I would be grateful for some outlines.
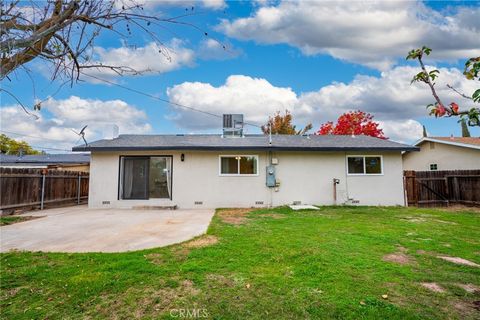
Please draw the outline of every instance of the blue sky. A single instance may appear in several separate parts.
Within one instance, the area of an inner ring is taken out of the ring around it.
[[[431,136],[460,135],[460,127],[456,119],[437,119],[428,116],[424,106],[433,101],[426,86],[409,84],[409,80],[418,68],[415,64],[404,60],[407,50],[426,44],[434,49],[429,65],[441,68],[441,78],[436,85],[446,104],[455,101],[468,107],[468,101],[463,100],[445,87],[448,83],[469,94],[479,85],[463,79],[461,72],[465,58],[480,54],[479,2],[468,1],[450,2],[311,2],[247,1],[225,2],[218,0],[201,2],[187,1],[154,1],[145,3],[145,10],[155,15],[172,16],[183,13],[193,5],[195,14],[185,20],[208,32],[208,36],[193,28],[169,24],[172,33],[159,28],[152,29],[163,42],[162,50],[167,51],[172,60],[168,61],[155,50],[156,46],[144,32],[134,29],[131,37],[126,39],[129,47],[113,33],[104,32],[97,40],[95,58],[110,63],[127,64],[138,69],[153,70],[142,75],[118,77],[104,71],[92,71],[92,75],[171,101],[216,114],[229,113],[244,113],[247,121],[260,125],[275,111],[289,109],[299,126],[312,122],[316,130],[325,121],[334,120],[345,111],[359,109],[372,113],[383,126],[387,136],[399,141],[412,142],[421,135],[421,125],[425,125]],[[88,124],[87,139],[91,141],[108,135],[113,124],[119,125],[121,133],[219,133],[221,124],[219,119],[170,105],[106,83],[93,82],[86,76],[72,87],[66,85],[57,92],[59,81],[51,83],[48,77],[51,67],[37,60],[28,64],[35,87],[25,72],[19,71],[10,80],[3,80],[2,86],[12,92],[27,106],[33,106],[35,99],[45,99],[37,121],[24,113],[12,98],[1,94],[1,130],[37,146],[67,150],[79,140],[72,130]],[[471,133],[476,136],[480,135],[480,129],[472,128]],[[258,128],[249,127],[248,132],[258,132]]]

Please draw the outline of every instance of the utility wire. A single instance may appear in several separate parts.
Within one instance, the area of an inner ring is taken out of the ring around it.
[[[38,149],[50,150],[63,151],[72,152],[71,150],[65,149],[56,148],[50,147],[39,146],[35,145],[32,145],[28,144],[32,147]],[[10,131],[0,130],[0,132],[16,135],[21,136],[35,138],[39,138],[39,137],[12,132]],[[62,140],[57,140],[45,138],[40,138],[43,140],[47,140],[55,142],[66,142]]]
[[[91,78],[122,88],[153,99],[164,102],[169,104],[201,113],[219,118],[223,118],[224,116],[213,113],[206,111],[201,110],[194,107],[188,106],[155,96],[151,94],[143,92],[137,89],[132,88],[104,79],[82,72],[80,72],[84,75]],[[259,128],[263,128],[261,126],[251,123],[243,122],[244,124]]]
[[[63,140],[57,140],[49,138],[45,138],[37,136],[28,135],[14,132],[4,130],[0,130],[0,132],[7,133],[7,134],[11,134],[19,136],[35,138],[39,139],[52,141],[55,142],[66,142]]]
[[[41,146],[31,145],[29,146],[36,149],[47,150],[64,151],[68,152],[72,152],[72,150],[56,148],[47,147]]]

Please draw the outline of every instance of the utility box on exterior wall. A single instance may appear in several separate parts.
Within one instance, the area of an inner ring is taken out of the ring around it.
[[[276,182],[275,167],[272,165],[270,165],[266,167],[266,186],[269,187],[274,187],[276,186]]]

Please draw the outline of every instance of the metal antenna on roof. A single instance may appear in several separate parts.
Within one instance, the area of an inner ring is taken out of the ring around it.
[[[71,130],[82,138],[84,142],[85,146],[88,146],[88,144],[85,138],[85,129],[86,129],[88,125],[86,125],[79,131],[81,132],[76,132],[75,130],[71,129]]]

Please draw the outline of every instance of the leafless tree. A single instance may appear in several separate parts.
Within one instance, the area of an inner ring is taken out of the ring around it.
[[[151,38],[159,47],[159,55],[163,55],[169,60],[171,53],[169,48],[162,43],[155,31],[162,30],[170,32],[168,25],[184,25],[198,30],[207,36],[207,33],[184,19],[197,13],[192,8],[188,8],[180,15],[172,17],[160,17],[146,11],[142,4],[132,0],[67,0],[23,1],[13,0],[1,2],[0,35],[1,63],[0,80],[9,79],[14,73],[23,69],[28,72],[27,63],[35,59],[41,59],[52,65],[51,80],[60,79],[72,85],[86,69],[109,69],[119,75],[134,75],[143,73],[150,70],[136,70],[126,65],[107,65],[94,60],[94,44],[99,35],[105,31],[116,33],[120,39],[128,39],[132,34],[133,29],[139,29]]]

